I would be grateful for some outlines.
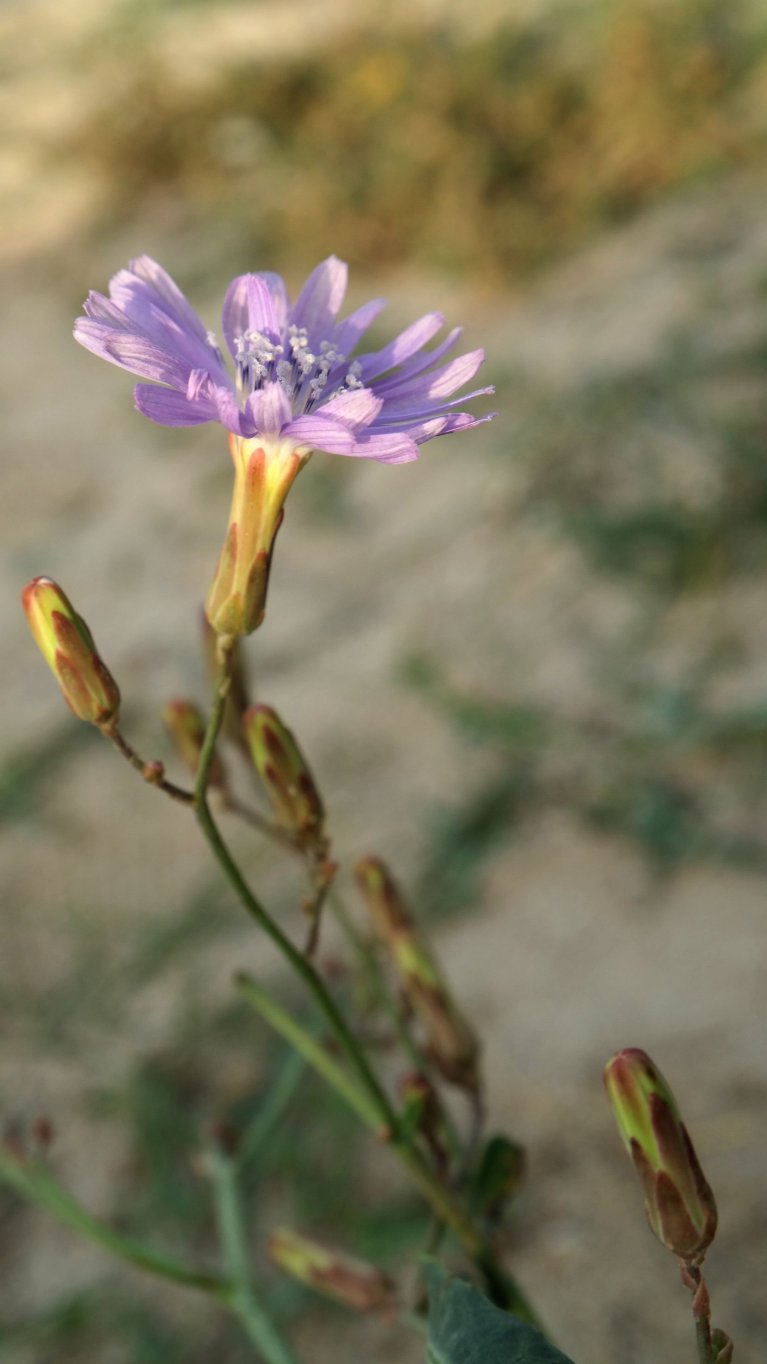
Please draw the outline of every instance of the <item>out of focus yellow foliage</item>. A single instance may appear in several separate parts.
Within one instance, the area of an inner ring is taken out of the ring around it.
[[[284,265],[295,259],[334,250],[363,266],[408,261],[490,276],[524,274],[605,223],[624,217],[664,190],[758,157],[767,142],[767,26],[747,0],[643,0],[624,5],[596,1],[579,9],[542,11],[536,21],[512,22],[474,38],[447,25],[356,27],[337,40],[266,59],[248,52],[197,87],[143,40],[120,45],[119,61],[94,108],[55,155],[77,158],[112,188],[107,202],[122,217],[148,194],[171,195],[199,220],[227,221],[252,256]]]

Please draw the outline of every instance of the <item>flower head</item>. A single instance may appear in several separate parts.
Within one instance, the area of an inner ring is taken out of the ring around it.
[[[360,340],[385,303],[375,299],[337,322],[347,283],[347,266],[332,255],[313,271],[293,305],[281,276],[268,272],[235,277],[227,291],[222,312],[223,347],[205,326],[172,279],[150,257],[141,256],[113,277],[108,297],[91,292],[73,331],[77,340],[97,355],[147,380],[135,386],[135,406],[153,421],[170,426],[189,426],[217,420],[237,438],[290,442],[293,447],[395,463],[416,459],[419,445],[433,437],[474,426],[489,419],[454,409],[466,399],[493,392],[488,386],[453,400],[452,396],[474,377],[484,358],[480,349],[442,362],[459,338],[461,329],[453,329],[437,347],[424,349],[444,324],[440,313],[428,313],[379,350],[357,354]]]

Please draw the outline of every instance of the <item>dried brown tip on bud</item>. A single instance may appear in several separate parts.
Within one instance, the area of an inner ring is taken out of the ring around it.
[[[121,702],[119,688],[97,651],[90,631],[61,588],[50,578],[38,577],[31,581],[22,591],[22,603],[33,637],[57,680],[68,706],[79,719],[106,729],[115,726]]]
[[[291,1230],[278,1228],[271,1237],[268,1248],[271,1259],[280,1268],[307,1286],[359,1312],[390,1312],[394,1306],[395,1292],[393,1284],[383,1272],[374,1266],[330,1249]]]
[[[191,774],[196,776],[206,732],[206,721],[199,707],[194,702],[181,698],[167,701],[162,711],[162,718],[179,757]],[[209,786],[223,790],[226,785],[226,774],[224,765],[218,754],[214,754],[209,773]]]
[[[263,705],[254,705],[245,712],[243,724],[252,759],[265,788],[276,817],[280,824],[306,844],[321,850],[325,848],[323,804],[310,769],[293,735],[273,708]]]
[[[378,938],[387,949],[405,998],[418,1018],[426,1035],[429,1056],[445,1080],[474,1093],[479,1089],[479,1044],[471,1028],[453,999],[435,956],[413,920],[397,885],[383,862],[376,857],[366,857],[356,865],[355,874]]]

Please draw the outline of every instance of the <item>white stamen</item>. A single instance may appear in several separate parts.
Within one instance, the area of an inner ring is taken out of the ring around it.
[[[360,389],[365,386],[359,377],[362,371],[362,367],[359,361],[353,361],[345,377],[344,383],[340,391],[348,391]]]
[[[307,329],[292,323],[287,329],[284,345],[273,341],[263,333],[250,329],[233,338],[237,373],[237,390],[241,403],[266,381],[275,378],[280,382],[296,413],[309,411],[328,387],[331,373],[346,362],[346,358],[330,340],[319,342],[319,355],[311,349]],[[359,379],[360,363],[352,362],[346,377],[346,388],[364,387]],[[332,391],[346,391],[335,381]]]

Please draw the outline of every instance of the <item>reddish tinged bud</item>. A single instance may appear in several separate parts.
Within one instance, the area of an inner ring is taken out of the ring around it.
[[[355,1310],[363,1312],[379,1311],[388,1312],[394,1307],[394,1286],[387,1276],[375,1266],[329,1249],[288,1229],[278,1229],[271,1236],[268,1248],[270,1257],[277,1266],[309,1287]]]
[[[196,775],[206,731],[206,724],[203,714],[195,703],[185,699],[173,699],[166,703],[162,712],[162,718],[181,760],[193,776]],[[214,754],[209,776],[209,786],[223,790],[227,784],[224,766],[218,755]]]
[[[323,827],[324,808],[310,769],[293,735],[273,709],[267,706],[257,705],[249,708],[242,719],[253,762],[262,780],[279,823],[303,841],[319,847],[324,845]]]
[[[283,516],[283,503],[293,482],[312,452],[288,439],[245,438],[230,434],[229,443],[235,469],[235,479],[228,531],[205,606],[207,618],[217,634],[229,636],[248,635],[260,625],[264,616],[273,544]]]
[[[607,1064],[604,1074],[605,1086],[621,1136],[643,1184],[646,1210],[651,1228],[660,1241],[681,1259],[692,1264],[700,1263],[716,1232],[717,1212],[713,1194],[704,1176],[670,1088],[658,1069],[644,1050],[633,1048],[618,1052]]]
[[[60,587],[48,577],[38,577],[30,582],[22,591],[22,602],[32,634],[45,659],[58,681],[67,704],[79,719],[107,729],[112,728],[116,722],[120,703],[120,693],[116,683],[98,654],[90,631]]]
[[[426,1033],[430,1057],[445,1079],[456,1085],[474,1092],[479,1088],[479,1046],[472,1030],[453,1000],[439,966],[430,948],[421,936],[396,884],[383,863],[378,858],[368,857],[358,863],[355,873],[378,937],[388,950],[406,999],[419,1019]]]

